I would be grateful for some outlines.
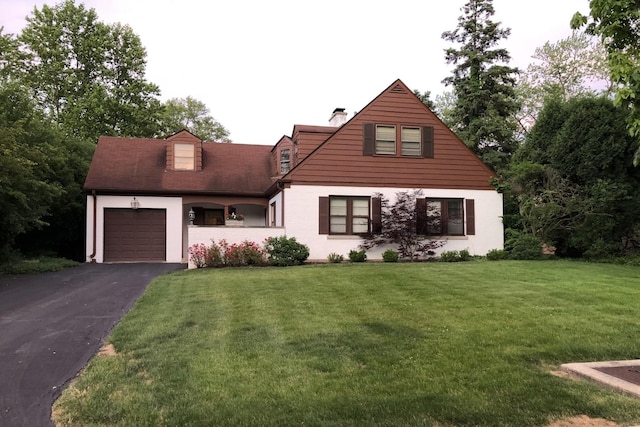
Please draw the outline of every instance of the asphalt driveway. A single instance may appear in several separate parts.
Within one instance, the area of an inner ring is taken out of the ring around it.
[[[132,306],[154,277],[165,273],[184,268],[181,264],[139,263],[133,264],[85,264],[61,272],[19,276],[0,276],[0,426],[51,426],[51,406],[64,387],[84,366],[99,349],[104,339],[113,327]]]

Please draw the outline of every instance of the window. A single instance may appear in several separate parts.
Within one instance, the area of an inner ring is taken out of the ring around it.
[[[426,199],[426,216],[427,220],[426,229],[426,234],[433,235],[464,235],[464,220],[463,199]]]
[[[194,158],[194,154],[195,152],[193,144],[180,144],[176,143],[174,146],[174,168],[177,170],[194,170],[195,165]]]
[[[369,232],[370,204],[370,197],[329,197],[329,234],[362,234]]]
[[[381,125],[376,125],[375,154],[395,154],[396,136],[396,130],[395,126]]]
[[[289,172],[290,170],[290,149],[282,149],[280,152],[280,172],[284,174]]]
[[[435,148],[434,139],[434,127],[430,126],[420,126],[414,125],[400,126],[399,131],[395,125],[385,125],[370,123],[363,123],[363,139],[362,152],[364,156],[373,156],[377,155],[410,157],[421,158],[434,158],[434,152]],[[397,141],[400,141],[400,148],[396,149]]]
[[[418,127],[401,127],[401,154],[408,156],[421,156],[421,129]]]

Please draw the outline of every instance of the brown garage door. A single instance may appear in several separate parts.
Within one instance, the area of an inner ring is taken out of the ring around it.
[[[124,209],[106,208],[104,212],[104,262],[129,261],[166,261],[166,209]]]

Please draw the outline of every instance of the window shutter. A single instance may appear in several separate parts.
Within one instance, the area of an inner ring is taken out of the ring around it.
[[[382,230],[382,201],[380,197],[372,197],[372,210],[371,217],[372,225],[371,229],[372,233],[380,233]]]
[[[431,125],[427,127],[423,127],[422,138],[422,156],[425,158],[434,158],[434,129]]]
[[[329,234],[329,197],[319,197],[319,234]]]
[[[416,230],[417,234],[422,235],[427,235],[427,225],[428,221],[427,216],[427,203],[425,198],[416,199]]]
[[[466,227],[467,235],[475,235],[475,212],[474,199],[466,199]]]
[[[373,156],[374,152],[375,140],[375,124],[371,123],[366,123],[363,127],[363,156]]]

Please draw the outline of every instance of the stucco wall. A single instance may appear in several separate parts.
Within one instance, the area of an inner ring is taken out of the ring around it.
[[[363,240],[356,236],[318,235],[319,197],[332,195],[355,196],[372,196],[376,193],[383,193],[393,204],[397,191],[410,191],[411,189],[336,186],[332,187],[295,185],[284,190],[286,199],[284,207],[287,236],[293,236],[310,247],[310,260],[326,260],[328,255],[333,252],[347,256],[350,250],[356,250]],[[449,237],[446,244],[435,252],[466,249],[473,255],[485,255],[490,249],[503,249],[502,195],[492,190],[457,190],[423,189],[424,197],[475,199],[475,222],[476,234],[472,236]],[[381,255],[385,248],[374,248],[367,252],[368,259],[381,259]]]
[[[182,225],[183,221],[182,202],[181,197],[156,197],[136,196],[141,208],[154,209],[166,209],[166,262],[182,262]],[[130,208],[133,196],[99,196],[95,198],[97,202],[96,219],[96,250],[94,258],[95,262],[102,263],[104,259],[104,208]],[[86,258],[87,262],[93,261],[90,256],[93,251],[93,195],[87,195],[87,219]]]

